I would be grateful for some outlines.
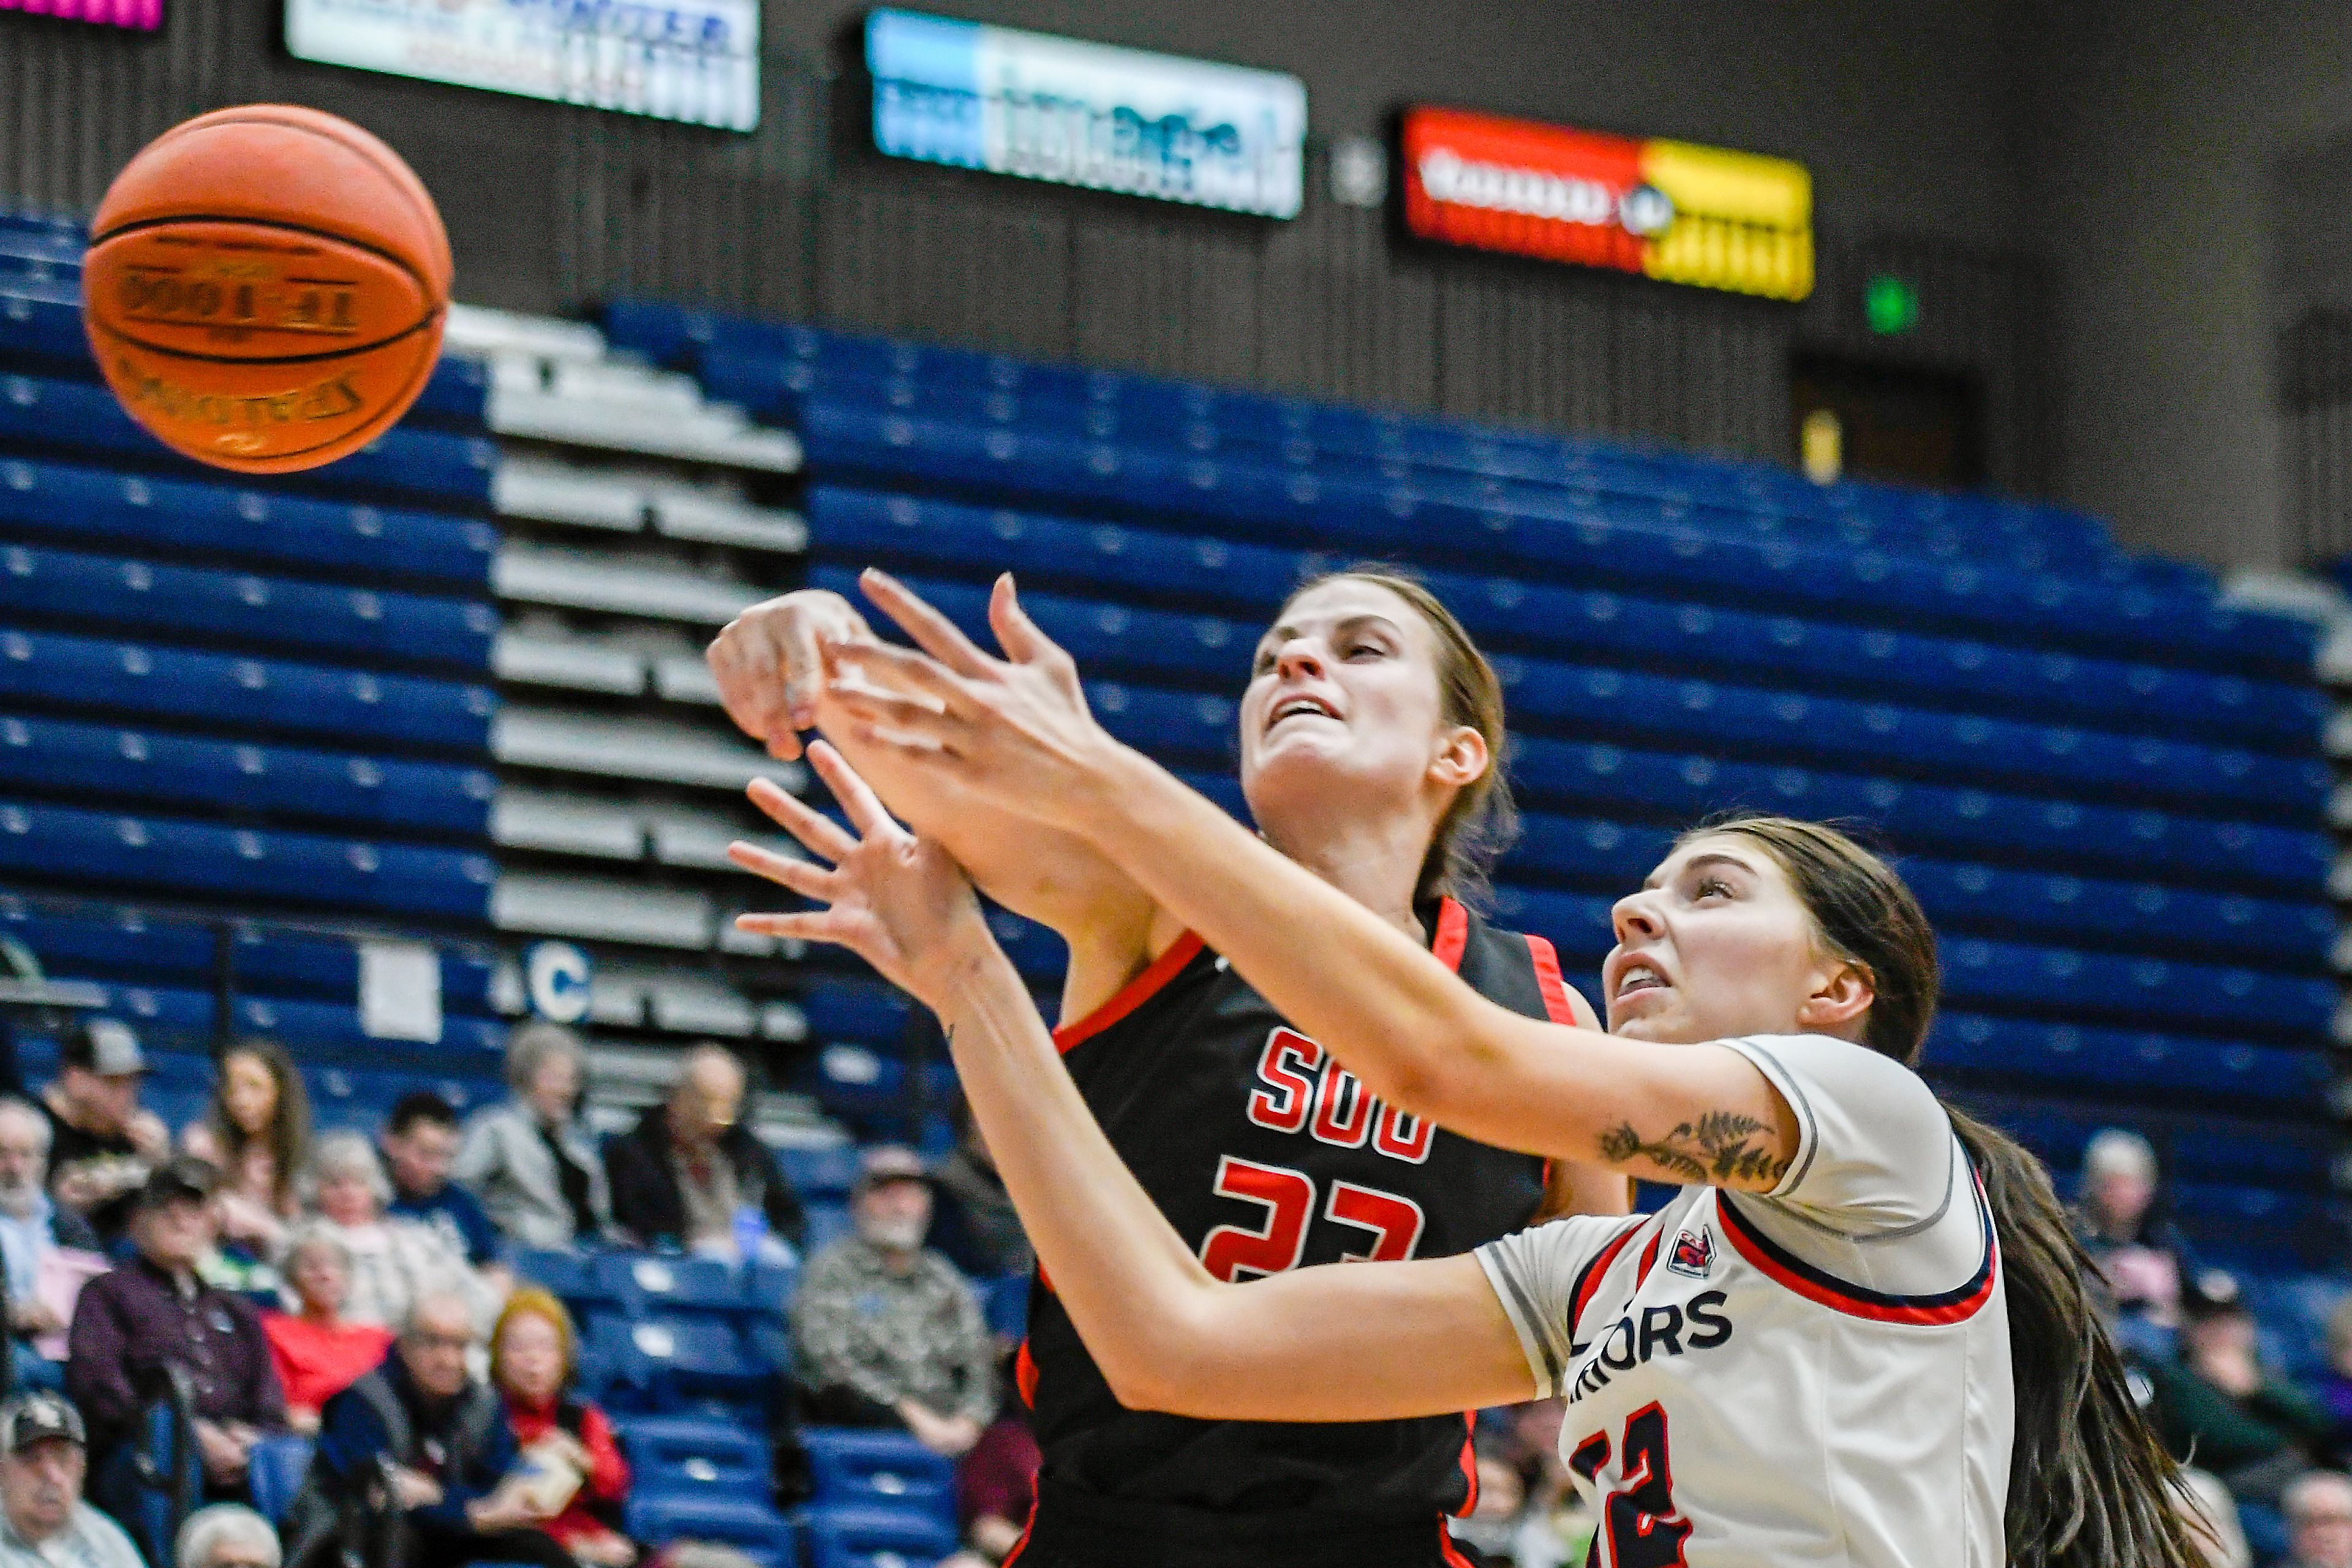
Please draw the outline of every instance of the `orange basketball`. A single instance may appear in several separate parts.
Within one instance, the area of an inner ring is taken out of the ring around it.
[[[211,465],[249,473],[289,472],[321,466],[364,446],[397,420],[422,390],[439,353],[454,268],[446,235],[432,199],[409,167],[377,137],[333,115],[287,105],[254,105],[210,112],[174,127],[139,153],[114,181],[97,212],[81,276],[87,331],[102,374],[125,409],[170,447]]]

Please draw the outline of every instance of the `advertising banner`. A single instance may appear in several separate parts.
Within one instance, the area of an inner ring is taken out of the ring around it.
[[[152,31],[162,26],[163,0],[0,0],[0,10],[17,10],[29,14]]]
[[[759,0],[286,0],[286,43],[296,58],[739,131],[753,130],[759,120]]]
[[[884,8],[868,16],[866,55],[874,83],[874,132],[877,150],[887,155],[1274,217],[1292,217],[1300,211],[1307,108],[1304,82],[1286,74],[1156,54]]]
[[[1664,140],[1641,140],[1450,109],[1417,106],[1405,112],[1401,140],[1407,228],[1414,235],[1440,242],[1645,275],[1661,280],[1794,300],[1809,296],[1814,280],[1811,179],[1803,165],[1785,160]]]

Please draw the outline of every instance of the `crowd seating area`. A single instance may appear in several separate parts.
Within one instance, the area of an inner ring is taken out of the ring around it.
[[[712,316],[627,302],[605,312],[606,336],[797,433],[806,452],[812,584],[850,592],[857,567],[882,561],[976,629],[989,574],[1015,569],[1033,615],[1078,658],[1105,721],[1235,807],[1232,704],[1264,619],[1302,574],[1363,556],[1418,568],[1498,658],[1513,704],[1513,779],[1528,811],[1527,837],[1501,868],[1498,917],[1548,935],[1587,973],[1608,947],[1607,903],[1645,870],[1676,826],[1740,804],[1871,823],[1892,839],[1945,939],[1948,1005],[1928,1055],[1934,1071],[2070,1170],[2090,1129],[2120,1119],[2148,1129],[2173,1163],[2183,1225],[2221,1256],[2269,1265],[2336,1256],[2330,1040],[2336,1024],[2333,780],[2310,623],[2229,606],[2200,568],[2126,554],[2095,520],[2051,508],[1853,483],[1822,487],[1767,468]],[[812,979],[804,1001],[814,1037],[857,1046],[860,1069],[888,1085],[908,1020],[877,987]],[[1054,942],[1016,943],[1041,981],[1059,961]]]

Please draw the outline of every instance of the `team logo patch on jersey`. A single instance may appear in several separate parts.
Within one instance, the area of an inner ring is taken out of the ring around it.
[[[1710,1230],[1702,1227],[1696,1232],[1685,1228],[1679,1232],[1666,1259],[1666,1266],[1671,1271],[1694,1279],[1704,1279],[1708,1276],[1715,1256],[1715,1247]]]

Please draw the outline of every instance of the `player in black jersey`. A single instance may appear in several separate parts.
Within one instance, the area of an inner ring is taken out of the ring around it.
[[[1596,1168],[1560,1167],[1460,1138],[1381,1105],[1093,848],[942,788],[930,773],[837,731],[824,645],[872,641],[865,622],[837,595],[797,593],[747,612],[713,644],[710,662],[735,721],[782,756],[798,752],[798,729],[825,728],[899,816],[950,851],[992,897],[1063,933],[1072,950],[1059,1038],[1069,1068],[1121,1157],[1207,1267],[1236,1280],[1310,1263],[1457,1254],[1550,1213],[1624,1211],[1623,1179]],[[1487,928],[1451,895],[1475,882],[1509,824],[1499,682],[1455,620],[1416,583],[1359,571],[1324,579],[1297,593],[1261,643],[1241,711],[1242,780],[1253,814],[1268,841],[1435,952],[1491,1000],[1532,1017],[1591,1023],[1591,1009],[1562,983],[1549,943]],[[1465,1562],[1440,1520],[1472,1504],[1475,1471],[1462,1418],[1307,1426],[1192,1420],[1120,1408],[1045,1282],[1033,1296],[1030,1340],[1018,1364],[1045,1454],[1038,1512],[1020,1553],[1021,1568],[1283,1562],[1403,1566]],[[929,614],[877,573],[866,590],[893,613]]]

